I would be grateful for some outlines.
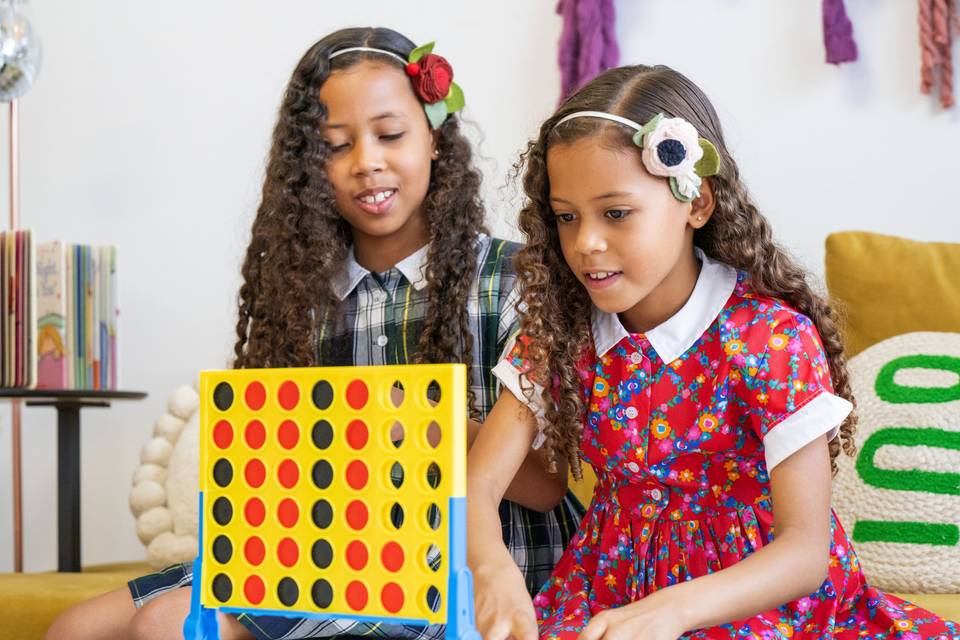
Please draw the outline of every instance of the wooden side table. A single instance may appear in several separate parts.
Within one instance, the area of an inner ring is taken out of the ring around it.
[[[109,407],[112,400],[136,400],[145,398],[147,393],[136,391],[95,390],[61,390],[0,388],[0,399],[20,399],[25,401],[27,406],[45,406],[57,408],[58,436],[58,572],[79,572],[81,568],[81,542],[80,519],[81,508],[80,489],[80,409],[86,407]]]

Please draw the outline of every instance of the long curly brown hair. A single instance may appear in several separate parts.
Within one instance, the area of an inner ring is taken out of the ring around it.
[[[338,303],[330,282],[343,267],[352,238],[351,228],[339,213],[325,167],[329,152],[321,133],[328,109],[319,100],[320,88],[333,71],[345,69],[365,60],[400,66],[400,62],[376,53],[352,52],[329,59],[331,53],[349,47],[370,47],[393,52],[405,60],[416,45],[398,32],[381,28],[349,28],[330,34],[313,45],[298,62],[286,89],[274,131],[262,194],[242,268],[243,283],[239,291],[234,368],[311,366],[319,364],[316,342],[320,322],[336,321]],[[437,132],[438,157],[433,163],[427,196],[422,205],[431,237],[426,270],[428,308],[414,362],[461,362],[471,366],[472,335],[467,312],[467,298],[476,267],[475,244],[484,227],[484,213],[480,193],[481,175],[473,165],[471,145],[460,131],[459,117],[450,114]]]
[[[773,239],[772,228],[753,202],[725,142],[717,114],[704,93],[685,76],[666,66],[630,66],[607,70],[566,100],[540,128],[539,136],[528,144],[514,170],[522,173],[526,202],[519,216],[519,227],[528,241],[515,258],[523,303],[526,307],[520,332],[530,338],[531,378],[557,381],[542,392],[542,403],[546,410],[544,456],[552,468],[558,458],[567,460],[578,478],[580,473],[578,452],[584,411],[576,365],[589,341],[591,304],[588,296],[565,262],[550,204],[546,159],[549,146],[601,134],[606,142],[634,149],[629,130],[607,121],[593,118],[574,119],[555,129],[557,122],[572,112],[589,110],[609,112],[643,124],[659,113],[687,120],[718,149],[721,159],[720,173],[709,179],[716,202],[712,218],[694,234],[694,243],[709,256],[747,273],[757,293],[781,300],[810,318],[818,329],[829,364],[835,394],[854,402],[835,311],[808,284],[805,271]],[[852,413],[841,426],[839,438],[829,443],[833,471],[840,450],[853,455],[856,417]],[[534,385],[524,379],[524,386],[530,394]]]

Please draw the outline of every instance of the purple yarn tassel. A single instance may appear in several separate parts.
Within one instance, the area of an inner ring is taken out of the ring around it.
[[[618,66],[620,54],[615,29],[615,15],[614,0],[604,0],[601,7],[601,18],[603,26],[603,33],[604,45],[603,54],[601,58],[601,67],[600,71]]]
[[[823,27],[826,52],[826,62],[834,64],[838,64],[857,60],[858,55],[857,46],[853,36],[853,29],[852,24],[847,15],[843,0],[823,0],[822,7]]]
[[[571,88],[577,85],[577,59],[579,51],[579,41],[576,31],[576,0],[559,0],[557,7],[557,12],[562,18],[562,30],[559,45],[558,60],[561,76],[561,101],[572,92]]]
[[[619,60],[619,51],[616,40],[615,25],[615,14],[613,0],[558,0],[557,13],[563,17],[563,26],[559,46],[558,60],[561,74],[561,101],[602,71],[617,65]]]

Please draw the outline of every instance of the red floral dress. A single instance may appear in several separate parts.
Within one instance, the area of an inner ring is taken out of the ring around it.
[[[593,347],[579,366],[587,412],[581,455],[594,469],[599,480],[585,518],[549,580],[534,599],[542,638],[575,638],[596,612],[633,602],[654,591],[731,566],[771,541],[773,520],[769,471],[786,457],[821,435],[833,436],[850,409],[849,403],[833,395],[827,361],[812,321],[778,301],[753,295],[742,274],[702,256],[703,266],[694,294],[677,315],[645,335],[627,333],[616,316],[593,310]],[[749,619],[689,632],[684,638],[960,638],[960,626],[868,585],[847,535],[834,515],[828,578],[816,592]],[[529,369],[522,338],[494,373],[517,395],[519,375]]]

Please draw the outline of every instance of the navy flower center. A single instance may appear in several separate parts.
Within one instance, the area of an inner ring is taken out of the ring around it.
[[[686,155],[686,150],[684,146],[680,141],[673,139],[666,139],[657,144],[657,155],[662,164],[668,167],[679,165],[684,159]]]

